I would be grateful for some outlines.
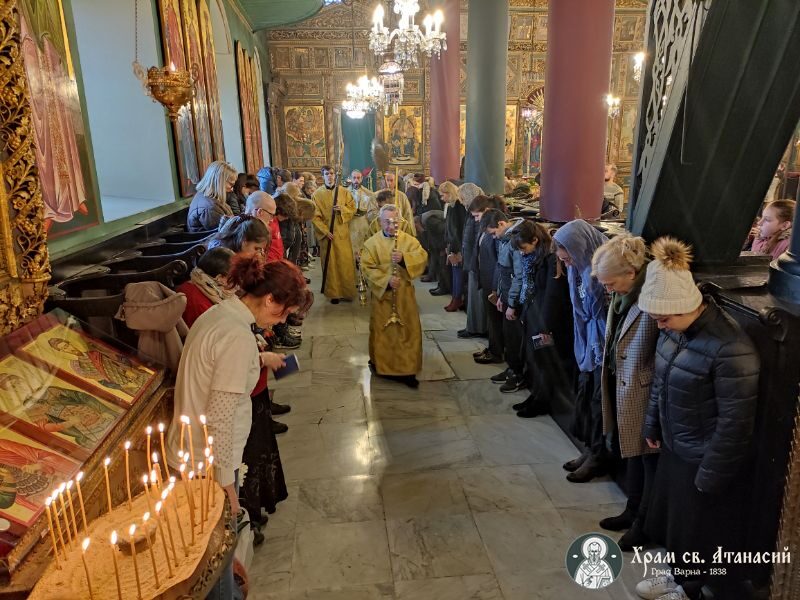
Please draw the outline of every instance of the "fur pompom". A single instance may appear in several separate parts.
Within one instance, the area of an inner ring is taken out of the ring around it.
[[[660,261],[666,269],[681,270],[689,270],[692,259],[692,252],[690,246],[672,237],[661,237],[653,242],[651,246],[651,252],[655,260]]]

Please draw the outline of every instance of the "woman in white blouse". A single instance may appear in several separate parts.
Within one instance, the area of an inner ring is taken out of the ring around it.
[[[189,416],[194,432],[193,439],[195,461],[204,456],[205,441],[200,430],[200,415],[205,415],[209,434],[214,438],[213,448],[215,476],[228,495],[234,515],[239,513],[237,473],[251,426],[251,393],[257,383],[261,366],[274,370],[284,365],[284,355],[259,351],[252,328],[254,324],[263,329],[285,321],[290,313],[306,311],[312,302],[312,293],[307,289],[302,270],[285,261],[267,262],[261,253],[246,256],[237,256],[232,259],[228,277],[230,286],[239,289],[238,294],[212,307],[195,321],[186,340],[178,370],[175,392],[175,408],[168,434],[168,463],[175,470],[181,465],[178,455],[181,444],[181,416]],[[189,436],[184,439],[184,449],[188,448]]]

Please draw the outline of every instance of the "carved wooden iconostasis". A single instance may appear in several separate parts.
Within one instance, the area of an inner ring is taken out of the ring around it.
[[[312,168],[335,160],[333,149],[339,146],[335,136],[333,112],[345,97],[345,85],[363,75],[376,76],[378,58],[368,49],[368,35],[376,0],[354,0],[352,5],[333,5],[322,9],[317,16],[287,28],[271,30],[266,33],[273,81],[270,97],[274,163],[291,169]],[[518,173],[524,172],[524,148],[537,160],[541,147],[530,144],[519,114],[526,98],[544,85],[547,44],[547,0],[511,0],[507,81],[506,165]],[[619,166],[619,182],[626,186],[630,171],[639,87],[633,76],[633,56],[644,47],[646,0],[617,0],[609,92],[623,100],[620,115],[608,123],[611,136],[609,158]],[[422,134],[412,154],[404,154],[397,165],[404,170],[428,170],[430,161],[430,72],[427,58],[422,68],[405,72],[404,105],[407,115],[420,115]],[[462,0],[460,30],[461,75],[460,92],[462,106],[466,97],[466,44],[468,21],[467,2]],[[376,134],[383,139],[388,149],[397,144],[397,132],[386,127],[398,119],[378,116]],[[314,120],[297,120],[296,113],[315,114]],[[427,2],[421,2],[420,16],[431,10]]]

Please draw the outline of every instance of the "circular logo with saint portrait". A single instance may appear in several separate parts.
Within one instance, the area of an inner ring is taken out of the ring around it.
[[[616,541],[603,534],[597,533],[588,533],[577,538],[570,546],[566,555],[566,567],[570,576],[577,584],[586,589],[603,589],[609,585],[618,578],[621,572],[623,563],[623,554]]]

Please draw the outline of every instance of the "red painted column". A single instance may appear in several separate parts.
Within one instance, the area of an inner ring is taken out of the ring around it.
[[[444,14],[443,29],[447,37],[447,50],[441,53],[440,58],[431,57],[430,61],[431,73],[431,103],[430,107],[431,153],[431,174],[437,184],[448,179],[459,179],[460,155],[459,125],[460,109],[459,86],[460,54],[460,17],[459,0],[440,0],[431,4],[431,10],[441,9]]]
[[[544,218],[558,222],[567,222],[579,216],[586,219],[598,218],[602,209],[607,119],[606,95],[609,91],[613,32],[614,0],[549,0],[542,166],[541,214]]]

